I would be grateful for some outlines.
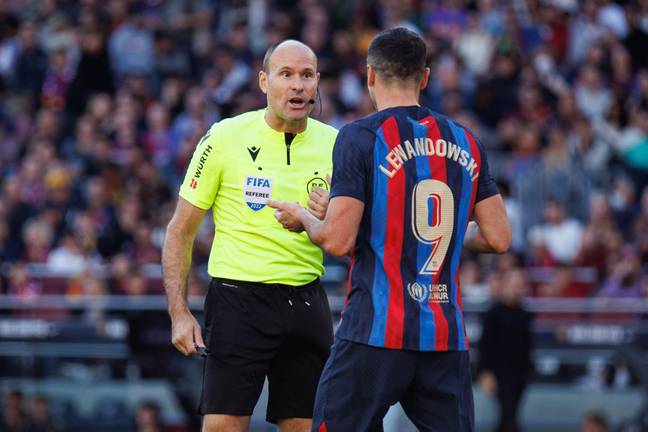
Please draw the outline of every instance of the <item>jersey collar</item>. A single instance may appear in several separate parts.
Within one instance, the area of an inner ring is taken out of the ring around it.
[[[266,108],[265,108],[258,111],[261,124],[263,125],[263,130],[265,134],[272,137],[273,141],[275,140],[283,144],[285,140],[284,136],[284,132],[279,132],[274,129],[266,122],[265,118]],[[309,123],[314,120],[310,117],[307,123],[306,129],[300,133],[296,134],[291,144],[292,145],[297,144],[310,134],[310,130]]]

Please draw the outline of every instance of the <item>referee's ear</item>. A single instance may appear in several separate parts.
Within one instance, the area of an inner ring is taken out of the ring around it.
[[[264,94],[267,94],[267,78],[268,78],[266,73],[264,70],[260,70],[259,73],[258,80],[259,78],[259,87]]]

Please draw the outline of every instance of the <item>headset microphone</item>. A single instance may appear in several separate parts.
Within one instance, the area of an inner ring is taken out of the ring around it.
[[[308,102],[309,104],[313,105],[317,102],[313,99],[309,99]]]

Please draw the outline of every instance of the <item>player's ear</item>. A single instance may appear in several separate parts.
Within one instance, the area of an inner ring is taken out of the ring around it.
[[[258,78],[259,82],[259,87],[264,94],[267,94],[267,74],[262,70],[258,72],[260,73]]]
[[[419,89],[422,90],[426,88],[427,87],[430,75],[430,68],[426,67],[424,70],[419,86]]]
[[[375,85],[376,75],[375,71],[372,66],[368,64],[367,67],[367,83],[368,87],[371,87]]]

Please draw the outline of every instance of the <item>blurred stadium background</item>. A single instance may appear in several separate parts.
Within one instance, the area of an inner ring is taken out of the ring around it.
[[[648,423],[648,0],[575,0],[248,0],[0,0],[0,383],[2,431],[198,431],[197,405],[202,367],[200,360],[182,358],[171,346],[159,264],[162,241],[183,173],[198,139],[214,121],[265,105],[256,81],[265,47],[290,36],[306,42],[319,54],[322,81],[314,116],[337,127],[373,111],[364,89],[365,51],[372,36],[381,29],[402,24],[422,34],[427,42],[433,75],[421,102],[470,126],[485,144],[513,224],[513,249],[508,255],[463,256],[461,281],[475,372],[478,368],[482,316],[514,271],[521,270],[526,309],[533,312],[533,374],[521,407],[522,424],[527,431],[586,431],[581,419],[590,412],[602,413],[612,431],[647,431]],[[189,289],[193,309],[200,315],[212,229],[209,216],[197,237]],[[325,280],[336,319],[343,303],[346,262],[328,259]],[[497,401],[475,384],[478,431],[492,431],[497,421]],[[397,408],[384,421],[387,431],[410,430]],[[254,414],[253,430],[272,430],[260,409]]]

